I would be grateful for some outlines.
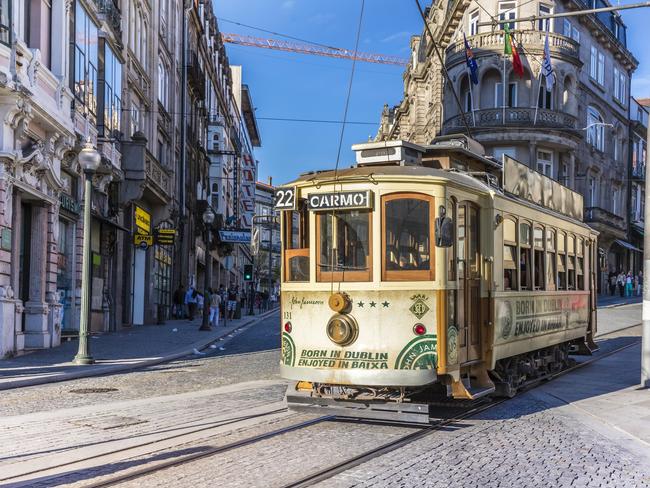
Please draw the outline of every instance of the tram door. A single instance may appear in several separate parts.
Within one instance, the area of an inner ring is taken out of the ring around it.
[[[457,233],[458,279],[457,306],[459,333],[458,342],[460,363],[480,359],[480,256],[479,208],[470,202],[461,202],[458,207],[457,218],[458,226]]]

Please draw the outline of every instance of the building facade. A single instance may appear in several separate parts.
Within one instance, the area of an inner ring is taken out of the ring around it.
[[[279,225],[279,213],[274,209],[275,189],[270,178],[268,183],[258,181],[256,185],[255,208],[256,221],[259,222],[257,234],[258,241],[257,245],[258,249],[254,267],[256,282],[256,289],[260,291],[264,290],[270,293],[277,293],[279,289],[279,283],[281,264],[281,237]]]
[[[452,81],[440,83],[441,97],[435,87],[405,93],[405,101],[393,108],[384,107],[378,139],[404,138],[425,144],[430,142],[432,134],[449,134],[467,131],[486,148],[486,153],[499,160],[505,153],[579,192],[584,196],[586,221],[600,233],[601,283],[609,271],[624,267],[633,246],[628,240],[627,179],[629,147],[629,97],[630,79],[638,63],[626,46],[626,28],[618,14],[610,13],[523,23],[507,22],[511,19],[607,5],[601,0],[589,5],[579,0],[546,2],[492,1],[468,3],[445,51],[445,65]],[[412,80],[435,67],[435,54],[422,43],[422,36],[411,39],[413,58],[404,76],[409,87]],[[504,23],[509,25],[523,64],[524,76],[514,73],[511,56],[504,56]],[[541,72],[546,33],[555,80],[551,90],[547,91]],[[472,83],[467,69],[463,33],[467,38],[478,65],[478,84]],[[428,111],[433,115],[429,118],[413,114]],[[481,22],[496,22],[496,29],[491,25],[480,26]]]
[[[3,114],[0,136],[0,357],[17,354],[26,349],[58,346],[62,334],[76,335],[80,325],[83,176],[76,154],[88,139],[102,156],[100,166],[93,178],[91,230],[90,332],[106,332],[126,326],[160,322],[169,317],[171,296],[177,285],[198,284],[210,254],[221,268],[228,255],[236,254],[238,264],[250,253],[247,245],[219,246],[217,229],[231,216],[248,216],[253,210],[256,162],[252,150],[260,141],[248,88],[239,78],[235,87],[211,2],[172,0],[0,0],[0,110]],[[230,185],[213,198],[211,128],[220,119],[228,150],[233,152],[230,166],[220,167]],[[175,245],[134,246],[135,235],[155,235],[160,228],[176,232]],[[218,217],[211,231],[213,248],[207,249],[201,209],[211,204]],[[241,282],[242,266],[236,265],[232,281]],[[215,287],[221,273],[213,273]]]
[[[647,133],[650,109],[650,99],[637,100],[631,96],[630,101],[630,140],[629,145],[630,149],[629,180],[629,231],[630,241],[635,248],[643,250],[645,199],[645,183],[647,156]],[[642,252],[632,252],[627,268],[636,274],[643,269],[643,257]]]

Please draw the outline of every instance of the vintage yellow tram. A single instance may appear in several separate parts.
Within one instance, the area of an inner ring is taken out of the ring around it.
[[[400,411],[436,392],[458,399],[474,399],[488,394],[513,395],[521,384],[567,366],[569,351],[590,352],[594,347],[592,339],[596,329],[594,278],[597,234],[582,222],[582,196],[508,157],[502,163],[483,156],[481,145],[462,136],[450,136],[424,147],[400,141],[356,145],[357,165],[348,169],[307,173],[277,191],[276,206],[282,213],[283,258],[281,296],[282,338],[281,375],[296,382],[287,397],[295,404],[394,406]]]

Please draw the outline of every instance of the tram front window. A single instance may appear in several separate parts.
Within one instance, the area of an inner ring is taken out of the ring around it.
[[[427,195],[411,193],[407,194],[390,194],[383,198],[383,259],[382,272],[384,280],[433,280],[432,245],[434,241],[433,234],[433,198]]]
[[[306,282],[310,280],[309,271],[309,215],[306,209],[304,208],[299,211],[283,212],[284,216],[284,223],[285,235],[284,239],[285,249],[285,280],[288,282]]]
[[[319,245],[318,277],[319,281],[326,281],[330,279],[345,281],[366,281],[370,279],[369,248],[370,224],[370,212],[350,211],[348,212],[329,212],[318,215]]]

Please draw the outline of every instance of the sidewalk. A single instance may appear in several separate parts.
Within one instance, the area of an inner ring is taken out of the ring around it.
[[[599,295],[597,299],[597,308],[606,308],[619,306],[629,304],[638,303],[642,303],[642,296],[622,297],[618,294],[613,296],[609,295]]]
[[[640,328],[633,331],[623,331],[616,337],[596,341],[602,347],[595,357],[627,344],[635,344],[627,348],[586,366],[569,374],[555,379],[531,391],[531,395],[543,400],[560,415],[565,415],[584,425],[589,430],[597,432],[622,449],[646,459],[650,466],[650,389],[640,389]]]
[[[194,349],[200,350],[222,337],[227,336],[237,330],[251,325],[277,312],[278,308],[261,314],[227,321],[227,326],[221,321],[219,327],[213,327],[212,331],[199,331],[200,318],[193,321],[185,320],[171,320],[163,325],[152,325],[138,326],[113,333],[89,336],[89,351],[96,361],[94,365],[76,365],[71,362],[76,354],[78,347],[78,339],[62,343],[59,347],[35,351],[12,359],[0,360],[0,390],[36,385],[105,374],[109,374],[157,364],[192,354]]]

